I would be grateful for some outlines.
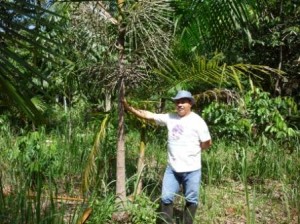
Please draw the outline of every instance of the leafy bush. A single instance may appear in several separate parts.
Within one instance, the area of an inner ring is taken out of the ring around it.
[[[204,109],[202,115],[206,121],[210,124],[211,131],[217,136],[222,137],[226,137],[230,139],[238,139],[246,137],[252,137],[254,138],[264,136],[278,139],[279,140],[299,136],[299,132],[295,128],[289,127],[289,125],[286,118],[291,115],[299,113],[296,105],[292,98],[284,97],[280,97],[272,98],[269,93],[264,92],[257,88],[247,92],[241,100],[232,104],[227,104],[220,102],[212,102],[208,107]]]
[[[43,130],[38,131],[30,132],[26,135],[22,136],[18,138],[16,148],[13,149],[13,153],[11,153],[12,162],[22,168],[20,171],[21,179],[23,175],[26,179],[29,186],[34,187],[37,183],[37,181],[40,181],[47,177],[47,178],[51,177],[55,168],[57,168],[55,159],[57,159],[57,145],[55,141],[47,138]]]
[[[91,217],[88,219],[87,223],[94,224],[92,223],[102,224],[109,223],[109,222],[111,219],[112,214],[115,210],[115,197],[112,195],[106,195],[106,197],[102,198],[95,198],[91,203],[91,207],[93,210]]]
[[[157,215],[158,203],[152,201],[147,195],[143,194],[135,196],[135,199],[131,205],[130,204],[129,210],[132,217],[132,223],[137,224],[142,224],[146,223],[150,224],[154,224],[156,223]]]

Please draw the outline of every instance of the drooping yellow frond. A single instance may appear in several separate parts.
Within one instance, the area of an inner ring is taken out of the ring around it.
[[[105,139],[106,135],[106,129],[109,118],[109,114],[106,114],[104,118],[101,123],[100,128],[97,134],[91,151],[88,157],[88,160],[86,166],[84,170],[82,182],[82,191],[85,192],[89,189],[91,181],[92,182],[93,181],[96,170],[95,158],[101,153],[101,147],[100,149],[101,142]]]

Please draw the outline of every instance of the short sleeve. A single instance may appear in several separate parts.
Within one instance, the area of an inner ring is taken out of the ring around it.
[[[201,118],[200,119],[200,123],[198,131],[198,135],[201,142],[205,142],[211,139],[211,136],[207,125],[205,121]]]
[[[167,124],[169,115],[167,114],[154,114],[154,119],[157,125],[164,126],[168,125]]]

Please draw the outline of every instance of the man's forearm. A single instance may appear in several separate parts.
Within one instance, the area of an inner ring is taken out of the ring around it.
[[[152,112],[144,110],[140,110],[128,105],[126,101],[124,104],[125,109],[133,114],[138,117],[144,119],[150,120],[154,120],[154,114]]]

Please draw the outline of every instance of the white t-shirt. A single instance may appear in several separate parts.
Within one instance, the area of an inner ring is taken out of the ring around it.
[[[174,171],[179,172],[188,172],[197,170],[201,168],[201,151],[200,142],[204,142],[210,140],[211,138],[207,125],[203,119],[200,116],[193,112],[183,117],[181,117],[175,113],[159,114],[154,114],[154,119],[157,124],[167,126],[168,130],[168,163]]]

